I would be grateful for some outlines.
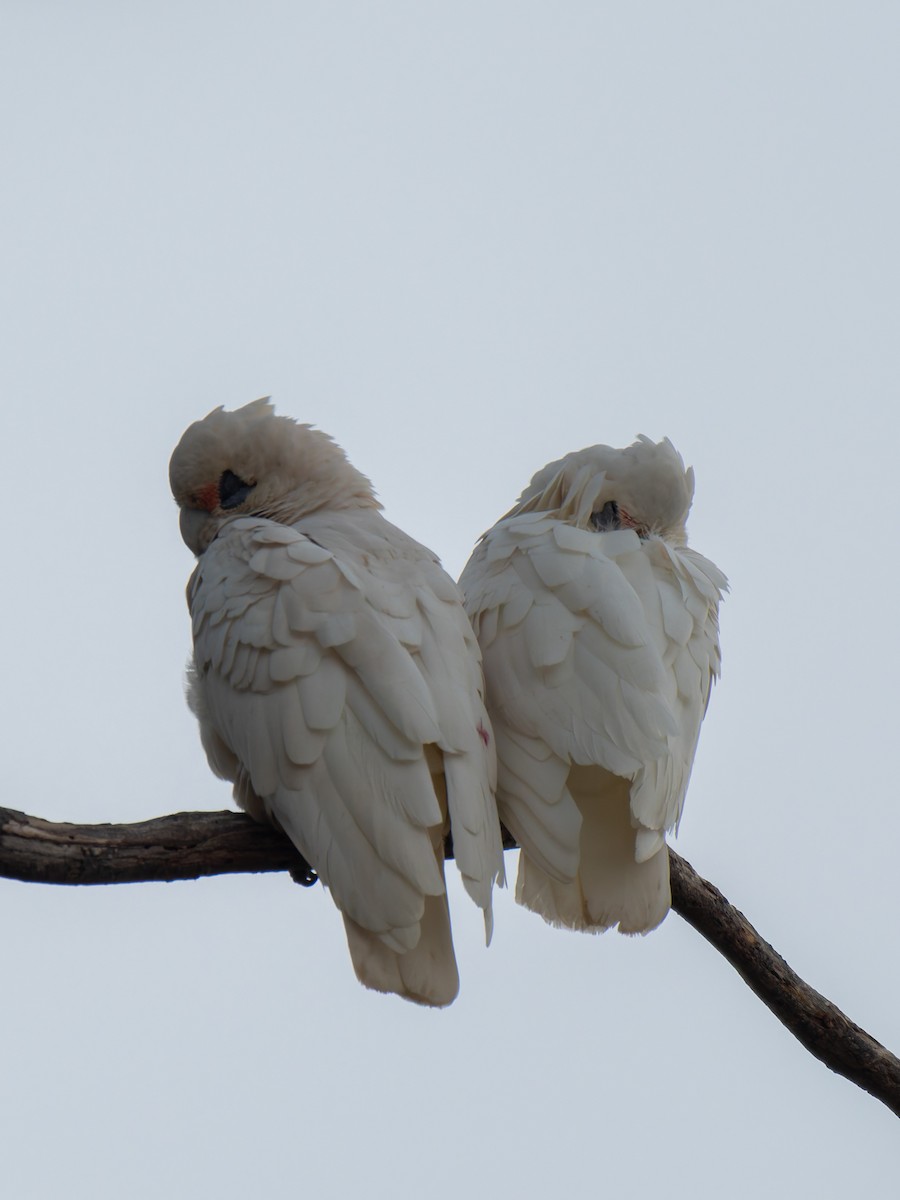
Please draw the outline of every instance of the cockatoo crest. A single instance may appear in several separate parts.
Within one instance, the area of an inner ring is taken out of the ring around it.
[[[241,516],[259,516],[289,524],[317,510],[359,507],[380,508],[369,480],[349,463],[343,450],[325,433],[276,413],[268,398],[261,398],[231,412],[219,406],[187,429],[171,457],[169,470],[172,493],[182,510],[182,536],[193,552],[199,555],[208,546],[223,523]]]
[[[627,514],[628,524],[643,534],[654,533],[677,545],[686,544],[686,522],[694,493],[694,474],[691,468],[685,469],[682,457],[667,438],[657,444],[641,434],[630,447],[619,449],[600,444],[581,450],[549,464],[536,473],[507,517],[529,512],[546,512],[581,528],[596,527],[595,515],[612,501]]]

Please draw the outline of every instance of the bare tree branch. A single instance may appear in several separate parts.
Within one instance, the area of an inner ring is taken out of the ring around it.
[[[81,825],[51,822],[0,807],[0,876],[22,881],[74,885],[184,880],[225,873],[289,871],[298,882],[309,885],[317,878],[290,842],[276,830],[235,812],[196,812],[175,814],[134,824]],[[870,1093],[900,1117],[900,1060],[802,980],[715,887],[697,874],[688,862],[670,850],[673,908],[726,958],[755,993],[809,1052],[831,1069]],[[506,847],[515,846],[507,834]]]
[[[77,885],[177,881],[228,873],[290,871],[313,882],[316,878],[290,841],[271,826],[259,824],[243,814],[229,811],[179,813],[132,824],[89,824],[54,823],[9,809],[0,808],[0,875],[25,882]]]
[[[714,885],[699,876],[687,861],[670,850],[673,908],[729,961],[746,983],[807,1050],[835,1072],[843,1076],[884,1103],[896,1115],[900,1116],[900,1060],[802,979]]]

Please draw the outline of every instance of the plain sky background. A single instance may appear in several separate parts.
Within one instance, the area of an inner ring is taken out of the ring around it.
[[[53,819],[117,822],[230,803],[230,790],[211,776],[181,690],[190,634],[182,590],[192,565],[167,487],[167,459],[185,426],[211,409],[272,393],[279,410],[326,429],[375,482],[388,517],[437,551],[457,575],[474,543],[547,460],[588,444],[669,435],[698,474],[690,541],[729,573],[733,589],[721,615],[725,670],[706,721],[677,849],[721,888],[806,979],[887,1045],[900,1050],[897,877],[898,615],[897,507],[900,298],[900,7],[891,2],[401,3],[22,3],[0,8],[0,354],[3,520],[3,803]],[[647,939],[562,934],[498,895],[494,944],[484,950],[477,910],[452,887],[462,995],[442,1014],[366,992],[356,983],[331,899],[275,875],[71,891],[0,881],[0,1155],[3,1193],[12,1199],[215,1196],[640,1197],[885,1196],[898,1187],[900,1129],[887,1109],[810,1058],[711,948],[675,915]]]

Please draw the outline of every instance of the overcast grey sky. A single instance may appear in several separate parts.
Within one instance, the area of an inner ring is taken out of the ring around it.
[[[476,537],[509,507],[535,469],[572,448],[669,435],[698,474],[691,542],[729,573],[733,590],[722,614],[724,669],[704,729],[677,848],[736,903],[800,973],[890,1047],[900,1049],[897,877],[898,571],[895,530],[898,432],[900,8],[893,3],[277,3],[7,3],[0,14],[0,298],[4,528],[3,802],[54,819],[121,821],[229,804],[229,788],[211,776],[181,690],[190,634],[182,589],[191,568],[167,485],[167,459],[187,423],[270,392],[281,411],[322,426],[374,481],[390,518],[436,550],[457,575]],[[887,1195],[896,1186],[898,1125],[885,1108],[807,1056],[716,953],[675,915],[647,939],[564,935],[498,896],[494,945],[483,949],[478,913],[453,882],[461,998],[442,1014],[363,991],[353,978],[339,917],[320,888],[305,892],[280,876],[71,891],[2,882],[0,1159],[9,1197],[431,1196],[718,1197]]]

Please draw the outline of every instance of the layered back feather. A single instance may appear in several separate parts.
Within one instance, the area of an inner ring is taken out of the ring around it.
[[[258,401],[232,413],[218,409],[188,429],[172,457],[170,476],[186,542],[200,559],[187,591],[195,638],[189,697],[213,772],[233,782],[236,802],[258,819],[268,819],[285,831],[330,891],[343,916],[353,964],[363,984],[432,1006],[449,1004],[459,988],[444,875],[444,837],[451,831],[464,886],[483,911],[490,933],[492,885],[503,876],[502,848],[494,799],[495,767],[493,739],[484,703],[480,655],[457,588],[433,555],[383,518],[370,485],[327,435],[276,415],[267,401]]]
[[[498,805],[501,818],[522,846],[516,898],[555,924],[596,931],[617,925],[622,932],[645,932],[661,922],[671,904],[665,836],[680,820],[701,722],[719,665],[717,612],[726,579],[711,562],[687,547],[686,521],[693,497],[694,477],[670,442],[641,438],[621,451],[601,444],[573,453],[539,470],[514,507],[480,540],[459,582],[483,652],[488,702],[498,745]]]

